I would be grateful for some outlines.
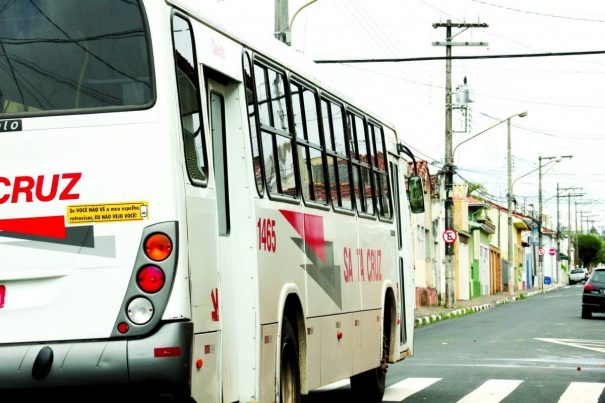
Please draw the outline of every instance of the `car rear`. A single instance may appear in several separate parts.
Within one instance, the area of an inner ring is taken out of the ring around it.
[[[605,269],[595,269],[584,286],[582,297],[582,318],[587,319],[591,318],[593,312],[605,312]]]
[[[585,273],[583,269],[581,268],[575,268],[570,271],[569,278],[569,284],[573,284],[580,281],[585,280]]]

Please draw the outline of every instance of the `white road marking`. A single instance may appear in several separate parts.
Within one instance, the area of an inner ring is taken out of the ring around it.
[[[458,403],[495,403],[499,402],[507,396],[519,386],[524,381],[520,380],[506,380],[492,379],[487,381],[479,387],[459,401]]]
[[[383,401],[396,401],[398,402],[420,391],[441,380],[443,378],[408,378],[387,388],[383,397]]]
[[[561,396],[558,402],[561,403],[594,403],[598,402],[599,398],[605,387],[605,383],[572,382]]]
[[[605,340],[598,340],[576,339],[567,339],[545,338],[534,338],[537,340],[563,345],[579,348],[600,352],[605,353]]]

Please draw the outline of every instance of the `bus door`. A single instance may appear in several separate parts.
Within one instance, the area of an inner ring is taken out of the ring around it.
[[[399,316],[399,350],[401,355],[409,349],[408,341],[409,337],[408,332],[412,332],[408,327],[408,321],[414,321],[413,312],[409,310],[413,280],[411,275],[412,271],[411,244],[409,214],[407,207],[407,199],[405,189],[405,172],[407,172],[406,161],[402,159],[390,155],[389,160],[389,167],[391,175],[391,184],[393,197],[394,213],[397,235],[397,266],[399,282],[398,285],[398,301],[400,305]]]
[[[243,329],[249,329],[248,319],[241,318],[243,311],[251,306],[244,307],[247,294],[250,290],[244,279],[252,277],[246,272],[251,266],[242,263],[251,261],[245,255],[249,248],[241,247],[248,244],[245,238],[252,232],[248,230],[251,214],[248,201],[250,196],[243,182],[247,175],[239,174],[244,171],[244,152],[242,128],[242,118],[238,93],[239,84],[225,77],[218,77],[221,82],[208,78],[207,82],[208,122],[210,131],[212,162],[216,195],[216,206],[218,230],[218,261],[220,284],[219,297],[222,347],[222,391],[223,401],[238,401],[239,381],[248,382],[238,378],[238,362],[247,359],[253,348],[242,339],[248,333]],[[250,389],[250,385],[246,385],[245,389]],[[250,319],[255,316],[250,312]]]

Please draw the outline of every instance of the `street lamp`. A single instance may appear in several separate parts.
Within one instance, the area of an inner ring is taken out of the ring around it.
[[[558,278],[561,268],[561,236],[560,221],[559,198],[562,197],[568,197],[568,232],[570,232],[570,211],[569,213],[570,203],[569,201],[572,197],[584,195],[581,193],[574,193],[569,191],[581,190],[583,188],[575,187],[560,188],[557,182],[557,191],[556,195],[557,203],[557,216],[556,231],[557,247],[556,272],[558,281],[560,281]],[[568,235],[567,265],[570,269],[570,259],[569,255],[570,245],[570,236]],[[567,192],[567,194],[561,194],[561,192]]]
[[[545,157],[539,156],[539,164],[538,168],[539,172],[539,212],[538,219],[539,221],[538,246],[540,250],[542,247],[542,211],[543,207],[542,202],[542,160],[560,162],[564,158],[572,158],[572,155],[565,155],[563,156],[551,156]],[[542,290],[544,281],[543,276],[543,255],[539,253],[539,275],[540,287]]]
[[[509,279],[508,286],[510,295],[514,295],[515,282],[514,275],[515,273],[513,259],[513,233],[512,228],[513,224],[512,213],[512,171],[511,140],[511,119],[516,116],[521,117],[527,116],[527,111],[514,115],[513,115],[506,119],[507,123],[507,158],[508,180],[508,195],[507,199],[508,205],[508,275]]]
[[[511,145],[511,119],[515,117],[526,117],[529,112],[525,111],[520,113],[514,114],[471,136],[456,145],[452,151],[452,159],[455,152],[458,147],[495,127],[504,122],[507,122],[507,148],[508,182],[508,261],[509,291],[511,295],[514,295],[514,266],[512,263],[513,258],[512,247],[512,181],[511,174],[512,176]]]
[[[275,0],[275,37],[289,46],[291,45],[291,29],[295,19],[300,12],[305,8],[319,0],[309,0],[295,11],[289,22],[288,19],[288,9],[289,7],[288,0]]]

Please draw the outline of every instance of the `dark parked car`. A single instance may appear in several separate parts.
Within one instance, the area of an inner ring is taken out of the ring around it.
[[[582,313],[581,315],[583,319],[587,319],[591,318],[593,312],[605,312],[605,268],[595,268],[586,283],[584,287],[582,298]]]

